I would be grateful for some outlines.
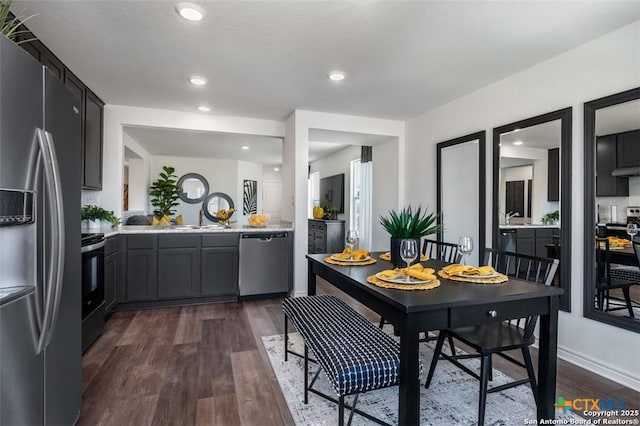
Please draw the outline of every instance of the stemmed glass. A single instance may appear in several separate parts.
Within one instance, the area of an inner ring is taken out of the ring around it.
[[[356,244],[357,244],[359,236],[358,235],[357,231],[353,230],[349,230],[346,235],[345,241],[347,246],[349,247],[350,251],[351,259],[353,255],[353,249]]]
[[[630,237],[631,241],[633,241],[635,236],[638,232],[638,225],[635,223],[632,222],[627,224],[627,233]]]
[[[416,239],[402,239],[400,247],[400,253],[401,257],[405,262],[407,266],[406,282],[410,282],[410,277],[408,271],[411,262],[412,262],[417,258],[418,252],[418,245]]]
[[[472,237],[468,236],[461,236],[458,240],[458,248],[461,253],[463,256],[462,260],[462,264],[466,265],[465,258],[465,257],[470,255],[473,250],[473,241]]]

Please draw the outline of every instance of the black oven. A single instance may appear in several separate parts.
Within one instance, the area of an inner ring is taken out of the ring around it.
[[[81,246],[82,260],[82,352],[84,353],[89,347],[102,333],[105,321],[104,314],[104,253],[105,239],[103,234],[94,233],[96,234],[82,234]]]
[[[104,253],[105,239],[103,234],[82,234],[82,245],[81,249],[82,255],[82,318],[84,319],[103,303],[104,299]]]

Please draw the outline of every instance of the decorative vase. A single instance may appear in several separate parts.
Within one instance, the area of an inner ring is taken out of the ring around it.
[[[392,237],[391,236],[390,241],[391,262],[397,267],[406,267],[406,262],[402,259],[400,249],[401,241],[406,238]],[[421,249],[420,242],[420,238],[415,238],[418,249],[418,255],[415,260],[411,264],[419,263],[420,259]]]
[[[99,229],[101,226],[101,220],[87,220],[87,228],[90,229]]]

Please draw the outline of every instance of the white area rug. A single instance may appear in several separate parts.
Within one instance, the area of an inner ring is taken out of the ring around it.
[[[477,424],[479,388],[479,382],[447,361],[439,361],[429,390],[421,387],[421,425],[470,425]],[[261,337],[280,385],[293,417],[297,425],[337,425],[337,405],[309,392],[309,403],[304,405],[304,370],[303,359],[290,354],[288,362],[284,362],[284,335]],[[525,419],[532,420],[536,418],[535,404],[531,389],[528,385],[522,385],[508,390],[488,395],[486,404],[485,425],[525,425]],[[391,424],[397,424],[398,386],[361,394],[358,401],[357,408]],[[420,382],[424,383],[435,344],[434,341],[420,344],[424,373]],[[327,394],[336,395],[325,375],[322,372],[313,387]],[[302,338],[296,333],[291,333],[289,347],[299,353],[303,353]],[[493,379],[489,388],[512,381],[509,377],[494,369]],[[355,413],[352,425],[363,425],[376,424]],[[462,360],[475,371],[479,371],[479,360]],[[570,413],[566,416],[560,411],[556,411],[556,417],[576,417]],[[315,373],[316,365],[310,363],[310,370]],[[346,403],[352,402],[350,396]]]

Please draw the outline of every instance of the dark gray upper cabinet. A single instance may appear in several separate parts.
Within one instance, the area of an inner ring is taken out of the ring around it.
[[[102,172],[103,132],[103,108],[104,104],[92,91],[87,88],[85,92],[85,108],[83,156],[84,164],[83,189],[102,190]]]
[[[640,129],[637,130],[630,131],[617,134],[617,168],[632,167],[640,167]]]
[[[611,174],[617,167],[617,138],[615,134],[613,135],[601,136],[597,138],[596,143],[596,196],[629,196],[629,182],[627,177],[616,177]]]
[[[73,74],[69,68],[61,61],[39,40],[35,40],[19,45],[29,53],[59,79],[64,82],[67,87],[81,102],[82,164],[82,189],[89,190],[102,190],[103,132],[103,112],[104,102]],[[20,30],[26,31],[19,36],[22,41],[36,37],[23,25]]]
[[[560,201],[560,193],[559,189],[560,185],[560,148],[548,149],[548,188],[547,201]]]

